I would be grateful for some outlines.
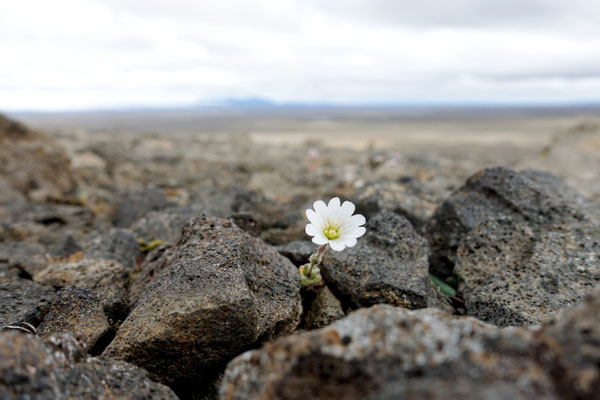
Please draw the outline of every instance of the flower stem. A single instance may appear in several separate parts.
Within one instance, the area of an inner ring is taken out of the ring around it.
[[[312,272],[313,267],[321,264],[323,255],[329,247],[329,246],[328,242],[327,244],[320,246],[317,253],[317,262],[315,263],[311,262],[308,268],[307,273],[307,277],[308,275],[309,277]]]

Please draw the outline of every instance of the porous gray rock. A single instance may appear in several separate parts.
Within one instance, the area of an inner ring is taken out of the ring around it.
[[[50,263],[45,269],[33,276],[34,281],[43,284],[56,287],[61,287],[72,285],[80,288],[93,289],[95,293],[101,300],[105,311],[112,321],[122,320],[129,308],[127,290],[125,286],[128,276],[129,269],[125,268],[122,264],[114,260],[83,258],[77,261],[62,261]]]
[[[318,329],[331,324],[331,323],[344,317],[345,313],[340,302],[333,294],[328,287],[324,285],[313,289],[307,289],[303,295],[304,301],[303,306],[307,305],[304,310],[303,322],[302,327],[307,330]]]
[[[0,398],[8,400],[29,398],[34,399],[130,399],[177,399],[176,395],[167,387],[150,380],[146,371],[125,362],[112,360],[103,360],[85,357],[85,351],[80,343],[70,335],[63,334],[42,339],[37,337],[16,332],[0,332]]]
[[[27,322],[35,326],[39,324],[50,306],[55,294],[54,289],[50,287],[38,284],[27,279],[23,279],[9,272],[5,272],[0,271],[0,330],[8,325],[12,325],[22,322]]]
[[[554,358],[553,377],[557,381],[557,385],[563,398],[594,399],[598,397],[598,388],[600,384],[600,312],[600,285],[598,285],[583,301],[572,309],[567,310],[558,318],[545,325],[541,331],[544,344],[555,353]]]
[[[436,208],[443,200],[440,193],[430,188],[415,178],[411,177],[407,177],[398,181],[378,181],[367,184],[358,189],[352,200],[356,205],[356,211],[369,219],[382,211],[394,212],[407,218],[415,227],[420,228],[430,219]]]
[[[173,244],[177,243],[180,239],[183,226],[188,220],[198,215],[193,209],[185,207],[174,207],[158,211],[151,212],[141,218],[134,223],[131,228],[137,238],[142,239],[147,243],[158,240]]]
[[[492,168],[475,174],[437,210],[429,226],[429,237],[433,244],[434,253],[432,269],[442,277],[453,271],[459,279],[459,291],[464,298],[467,313],[500,326],[537,324],[549,320],[563,309],[576,304],[600,279],[600,267],[594,260],[600,257],[600,230],[594,205],[582,197],[557,178],[547,173],[531,170],[518,173],[502,168]]]
[[[137,266],[141,255],[140,250],[140,246],[135,236],[131,231],[124,229],[119,229],[113,228],[106,233],[92,238],[86,245],[85,254],[87,258],[94,259],[116,260],[124,266],[130,271]]]
[[[517,172],[501,167],[480,170],[468,179],[467,182],[437,208],[427,227],[427,235],[432,247],[434,272],[443,276],[451,275],[456,258],[456,250],[465,236],[478,226],[490,219],[504,217],[510,217],[537,233],[555,227],[575,227],[587,222],[598,223],[596,206],[554,176],[546,172],[531,170]]]
[[[104,354],[107,357],[125,360],[145,368],[163,382],[172,382],[182,379],[201,378],[203,374],[209,374],[232,357],[257,344],[291,332],[298,324],[301,310],[300,297],[300,280],[296,267],[261,241],[242,231],[230,221],[216,218],[195,218],[185,225],[182,237],[175,249],[174,263],[166,268],[145,289]]]
[[[392,395],[437,398],[462,399],[465,391],[469,391],[471,397],[497,399],[508,398],[533,398],[558,399],[552,377],[540,364],[537,343],[534,332],[523,330],[501,330],[468,317],[453,317],[438,310],[430,309],[412,311],[387,305],[377,305],[370,308],[361,309],[323,329],[305,334],[286,337],[239,356],[228,364],[220,391],[221,399],[328,399],[333,398],[356,399],[392,399]],[[447,390],[458,381],[463,393],[457,388]]]
[[[42,337],[46,337],[64,333],[68,333],[80,336],[90,352],[98,342],[109,330],[110,326],[101,301],[94,293],[91,289],[80,289],[73,286],[67,286],[57,292],[56,296],[37,331],[38,335]]]
[[[463,296],[468,314],[500,326],[534,325],[550,320],[564,309],[569,308],[581,301],[584,295],[600,282],[600,265],[597,261],[600,257],[600,229],[596,226],[582,226],[565,230],[557,229],[538,232],[512,218],[493,218],[481,224],[465,237],[458,249],[455,270],[460,282],[459,289]]]
[[[366,227],[366,234],[358,240],[356,245],[341,252],[330,250],[325,254],[321,267],[321,274],[330,288],[343,303],[355,308],[384,303],[415,309],[427,307],[427,296],[429,247],[427,241],[417,233],[411,224],[406,218],[392,212],[383,212],[368,220]]]
[[[150,188],[134,192],[125,194],[118,204],[116,213],[113,222],[116,227],[126,228],[131,226],[135,221],[151,212],[165,208],[169,206],[169,202],[163,190]]]

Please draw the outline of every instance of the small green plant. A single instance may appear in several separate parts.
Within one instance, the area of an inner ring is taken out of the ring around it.
[[[430,273],[429,276],[432,281],[439,289],[441,293],[445,296],[449,298],[456,298],[457,294],[456,290],[452,287],[450,283],[457,283],[456,279],[453,277],[448,278],[447,281],[444,281],[434,275]]]
[[[137,240],[140,246],[140,252],[145,253],[147,253],[162,245],[166,244],[167,243],[161,240],[156,240],[149,242],[151,243],[146,244],[145,240],[141,238]]]

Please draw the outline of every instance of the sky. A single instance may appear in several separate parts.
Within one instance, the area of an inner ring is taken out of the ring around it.
[[[585,0],[209,0],[0,0],[0,111],[47,111],[152,107],[179,107],[219,104],[228,99],[260,98],[279,103],[374,104],[581,103],[600,102],[600,0]]]

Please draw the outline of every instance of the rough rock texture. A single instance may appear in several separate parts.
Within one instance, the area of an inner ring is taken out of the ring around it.
[[[598,397],[598,388],[600,384],[600,312],[600,286],[596,286],[591,295],[586,296],[583,302],[572,309],[567,311],[560,317],[543,327],[542,333],[545,338],[544,342],[556,353],[555,359],[556,365],[553,370],[554,377],[558,382],[558,386],[563,388],[561,394],[566,398],[592,399]]]
[[[182,229],[185,223],[190,219],[198,215],[190,208],[181,207],[169,208],[164,210],[151,212],[141,218],[132,225],[131,229],[138,239],[143,239],[147,244],[155,240],[160,240],[172,244],[177,243],[181,236]]]
[[[5,242],[0,244],[0,265],[26,275],[30,275],[43,269],[47,266],[48,263],[45,254],[48,250],[44,246],[36,243],[18,242]]]
[[[495,328],[471,318],[455,318],[431,309],[412,311],[385,305],[378,305],[367,309],[361,309],[324,329],[301,336],[295,335],[281,339],[258,350],[245,353],[229,363],[221,387],[222,399],[326,399],[330,398],[365,399],[383,397],[392,384],[410,388],[413,398],[422,398],[427,391],[433,391],[430,398],[446,398],[444,385],[438,386],[437,382],[454,382],[457,376],[469,382],[470,396],[479,399],[484,391],[509,394],[514,398],[555,398],[551,377],[543,372],[535,359],[534,349],[529,347],[534,335],[526,331],[502,333]]]
[[[600,256],[600,227],[597,223],[594,206],[554,176],[537,171],[514,172],[500,167],[481,171],[473,176],[438,209],[428,229],[435,251],[434,270],[442,276],[450,273],[452,265],[460,283],[459,290],[463,296],[468,314],[502,326],[536,324],[550,319],[563,309],[577,303],[600,279],[600,267],[596,261]]]
[[[23,279],[16,276],[14,274],[0,271],[0,328],[20,322],[27,322],[34,325],[39,324],[51,303],[55,293],[51,287],[40,285],[27,279]]]
[[[128,288],[129,298],[130,305],[134,305],[147,286],[159,276],[161,272],[173,265],[177,257],[177,248],[170,245],[162,245],[150,252],[145,258],[141,266],[140,271],[132,275]]]
[[[367,221],[365,237],[360,238],[356,246],[340,252],[329,250],[325,255],[321,268],[322,276],[330,288],[343,302],[355,307],[367,306],[380,303],[386,303],[409,308],[422,308],[427,306],[427,291],[429,247],[426,240],[418,234],[406,218],[390,212],[383,212]]]
[[[74,338],[68,335],[54,336],[44,339],[15,332],[0,332],[0,398],[8,400],[29,398],[34,399],[150,399],[178,399],[169,388],[150,380],[146,371],[125,362],[110,360],[86,359],[84,350]]]
[[[137,266],[140,256],[140,247],[137,239],[131,231],[123,229],[113,229],[105,234],[96,237],[88,243],[85,252],[87,258],[103,259],[108,260],[116,260],[124,266],[129,269]]]
[[[529,227],[511,218],[500,218],[487,220],[465,237],[458,249],[455,271],[460,280],[459,288],[465,300],[465,306],[469,314],[500,326],[537,324],[549,320],[562,310],[580,302],[584,295],[600,282],[600,229],[596,226],[583,226],[566,230],[559,229],[536,233]]]
[[[125,360],[144,367],[162,381],[172,382],[178,379],[199,377],[243,351],[259,343],[293,331],[299,321],[301,308],[299,295],[300,285],[297,270],[289,261],[271,249],[260,240],[245,233],[229,221],[215,218],[195,218],[185,225],[182,237],[175,250],[175,263],[163,271],[144,291],[104,354],[108,357]]]
[[[126,194],[117,206],[117,212],[113,222],[115,226],[125,228],[131,226],[135,221],[153,211],[156,211],[168,207],[169,203],[164,191],[159,189],[142,189],[144,190]]]
[[[359,310],[321,330],[302,335],[289,336],[239,356],[228,364],[220,391],[221,399],[324,399],[333,398],[356,399],[437,398],[452,399],[476,398],[495,399],[597,399],[597,386],[600,379],[600,321],[597,310],[600,293],[599,287],[584,303],[569,311],[555,322],[536,330],[524,328],[497,328],[469,317],[454,317],[432,309],[412,311],[383,304]]]
[[[97,296],[101,299],[104,309],[111,319],[116,321],[124,317],[128,309],[128,299],[125,284],[128,274],[128,269],[121,264],[113,260],[83,258],[78,261],[52,263],[33,277],[36,282],[56,287],[71,285],[81,288],[93,289]]]
[[[313,289],[308,293],[303,294],[304,301],[303,306],[306,304],[304,308],[303,323],[302,327],[308,330],[321,328],[331,324],[331,323],[344,317],[345,314],[340,301],[332,293],[327,286],[323,286]]]
[[[438,273],[442,275],[449,275],[452,271],[457,249],[464,237],[475,228],[492,218],[511,217],[536,233],[557,227],[568,228],[578,226],[582,223],[596,221],[597,211],[595,206],[551,174],[541,171],[529,170],[518,173],[502,167],[481,170],[469,178],[465,184],[459,189],[438,208],[429,224],[427,231]]]
[[[544,149],[534,156],[525,158],[518,164],[518,168],[533,168],[548,171],[565,180],[565,182],[576,189],[584,195],[600,204],[600,124],[596,123],[583,123],[557,135],[551,141]]]
[[[0,115],[0,176],[5,178],[11,185],[15,189],[36,201],[44,200],[50,198],[58,198],[68,195],[73,191],[75,183],[69,169],[69,160],[63,150],[46,137],[38,133],[31,131],[21,124],[6,118]]]
[[[97,297],[91,289],[80,289],[73,286],[67,286],[59,291],[38,329],[38,335],[44,337],[51,336],[62,333],[67,333],[79,335],[89,350],[92,350],[100,338],[109,331],[110,326],[103,308],[102,302]]]
[[[364,186],[359,189],[353,199],[356,205],[357,212],[364,215],[368,219],[374,216],[381,211],[387,211],[399,214],[407,218],[414,226],[419,228],[427,222],[433,214],[437,205],[441,203],[442,199],[440,194],[425,185],[418,180],[410,177],[407,177],[400,181],[385,181],[372,183]]]

